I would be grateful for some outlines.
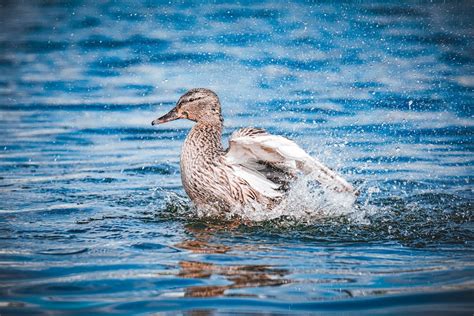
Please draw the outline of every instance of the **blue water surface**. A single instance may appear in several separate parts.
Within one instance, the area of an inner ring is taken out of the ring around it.
[[[474,310],[474,227],[473,223],[474,75],[474,6],[472,1],[399,1],[335,2],[298,1],[184,2],[136,1],[0,1],[0,315],[75,314],[146,314],[158,312],[201,314],[253,313],[392,314],[472,314]],[[314,156],[341,173],[362,190],[353,214],[326,216],[317,221],[286,217],[240,225],[192,216],[179,176],[179,150],[192,122],[177,122],[151,128],[150,121],[170,110],[183,92],[196,86],[216,90],[222,102],[227,137],[236,127],[257,126],[293,139]]]

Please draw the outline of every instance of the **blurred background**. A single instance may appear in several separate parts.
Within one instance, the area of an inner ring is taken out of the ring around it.
[[[112,1],[1,1],[0,8],[0,309],[1,313],[42,313],[67,309],[72,313],[191,310],[210,312],[237,311],[334,311],[388,310],[398,314],[407,310],[472,312],[473,276],[473,191],[474,9],[473,1],[370,1],[366,2],[266,1],[214,2]],[[333,213],[319,220],[291,216],[228,230],[193,217],[179,179],[179,149],[192,123],[182,121],[152,128],[149,122],[171,109],[182,93],[197,86],[213,89],[221,99],[225,121],[225,136],[242,126],[257,126],[293,139],[309,152],[363,189],[359,202],[351,214]]]

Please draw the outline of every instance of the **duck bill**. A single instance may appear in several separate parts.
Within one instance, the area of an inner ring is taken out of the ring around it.
[[[180,119],[180,117],[176,109],[176,107],[166,114],[152,121],[151,125],[156,125],[161,124],[175,120]]]

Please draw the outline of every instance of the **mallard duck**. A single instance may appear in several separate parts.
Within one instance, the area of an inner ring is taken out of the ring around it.
[[[292,182],[301,174],[311,175],[311,179],[316,181],[323,187],[336,192],[355,194],[353,186],[336,173],[309,155],[294,142],[284,137],[271,134],[260,128],[248,127],[239,129],[230,136],[228,149],[223,149],[222,142],[223,120],[219,98],[213,91],[203,88],[197,88],[189,91],[180,97],[175,107],[166,114],[154,120],[151,125],[157,125],[179,119],[186,119],[196,122],[184,141],[181,154],[180,165],[182,182],[186,193],[197,207],[216,207],[221,210],[228,210],[234,207],[245,207],[249,205],[260,205],[270,210],[282,201]]]

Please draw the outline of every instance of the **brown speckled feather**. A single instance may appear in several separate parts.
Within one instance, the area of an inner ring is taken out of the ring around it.
[[[201,206],[214,205],[224,209],[228,209],[233,206],[255,202],[262,204],[271,204],[271,200],[263,196],[253,189],[246,181],[235,174],[231,167],[227,165],[224,157],[226,152],[222,149],[221,140],[222,126],[215,126],[199,123],[192,128],[185,141],[182,150],[180,166],[182,182],[186,192],[196,205]]]

